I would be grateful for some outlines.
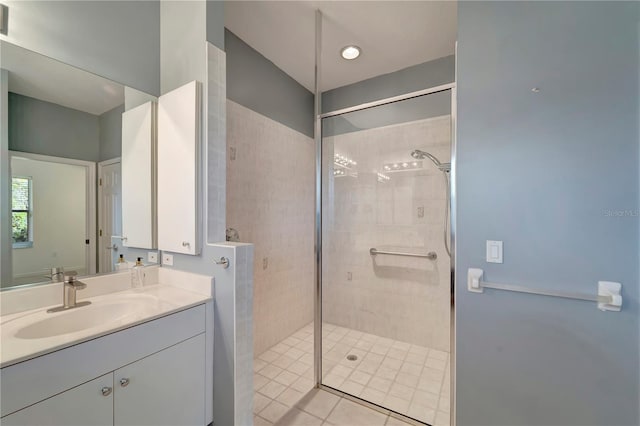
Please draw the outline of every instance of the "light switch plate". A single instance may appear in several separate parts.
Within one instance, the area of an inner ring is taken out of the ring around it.
[[[162,255],[162,263],[163,265],[172,266],[173,264],[173,255],[164,253]]]
[[[491,263],[503,263],[503,241],[498,241],[486,240],[486,262]]]

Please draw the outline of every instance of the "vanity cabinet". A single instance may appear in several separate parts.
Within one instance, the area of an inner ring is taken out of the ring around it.
[[[203,334],[114,371],[115,384],[114,401],[114,426],[134,425],[138,426],[177,425],[204,425],[205,387],[204,375],[205,361],[205,338]]]
[[[1,419],[0,423],[4,426],[33,426],[37,425],[58,426],[70,426],[74,425],[91,426],[113,426],[113,374],[110,373],[68,390]]]
[[[144,426],[204,425],[207,407],[205,383],[206,369],[205,305],[199,305],[154,320],[1,369],[0,384],[2,390],[0,426],[64,426],[79,425]]]

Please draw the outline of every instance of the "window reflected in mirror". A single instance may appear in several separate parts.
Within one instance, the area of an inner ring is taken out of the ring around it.
[[[12,239],[13,248],[25,248],[32,247],[33,243],[32,226],[32,212],[31,177],[26,177],[12,176],[11,196],[12,202],[12,213],[11,217],[12,223]]]

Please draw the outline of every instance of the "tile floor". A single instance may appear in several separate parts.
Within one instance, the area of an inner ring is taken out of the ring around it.
[[[338,426],[413,426],[399,419],[364,406],[321,389],[312,389],[294,406],[288,409],[285,413],[274,425],[279,426],[313,426],[317,425]],[[262,417],[254,416],[254,426],[273,425]]]
[[[329,324],[323,324],[323,384],[426,423],[438,426],[449,425],[450,376],[449,353],[377,336]],[[283,424],[291,425],[322,424],[332,424],[341,426],[360,424],[348,419],[350,411],[367,410],[384,417],[384,422],[367,424],[403,424],[393,417],[389,419],[376,411],[326,392],[311,391],[313,387],[313,325],[309,324],[254,359],[254,412],[256,425]],[[334,404],[306,403],[310,399],[321,398],[334,401]],[[347,355],[356,355],[357,359],[353,361],[346,359]],[[365,416],[364,412],[353,414],[356,418]],[[317,404],[323,405],[323,409],[315,410]]]

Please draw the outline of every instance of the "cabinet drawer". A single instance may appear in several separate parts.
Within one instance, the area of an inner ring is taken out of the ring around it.
[[[201,305],[182,311],[120,331],[4,368],[0,372],[0,390],[2,397],[0,403],[0,416],[5,416],[44,399],[91,380],[175,344],[188,339],[205,331],[205,305]]]

